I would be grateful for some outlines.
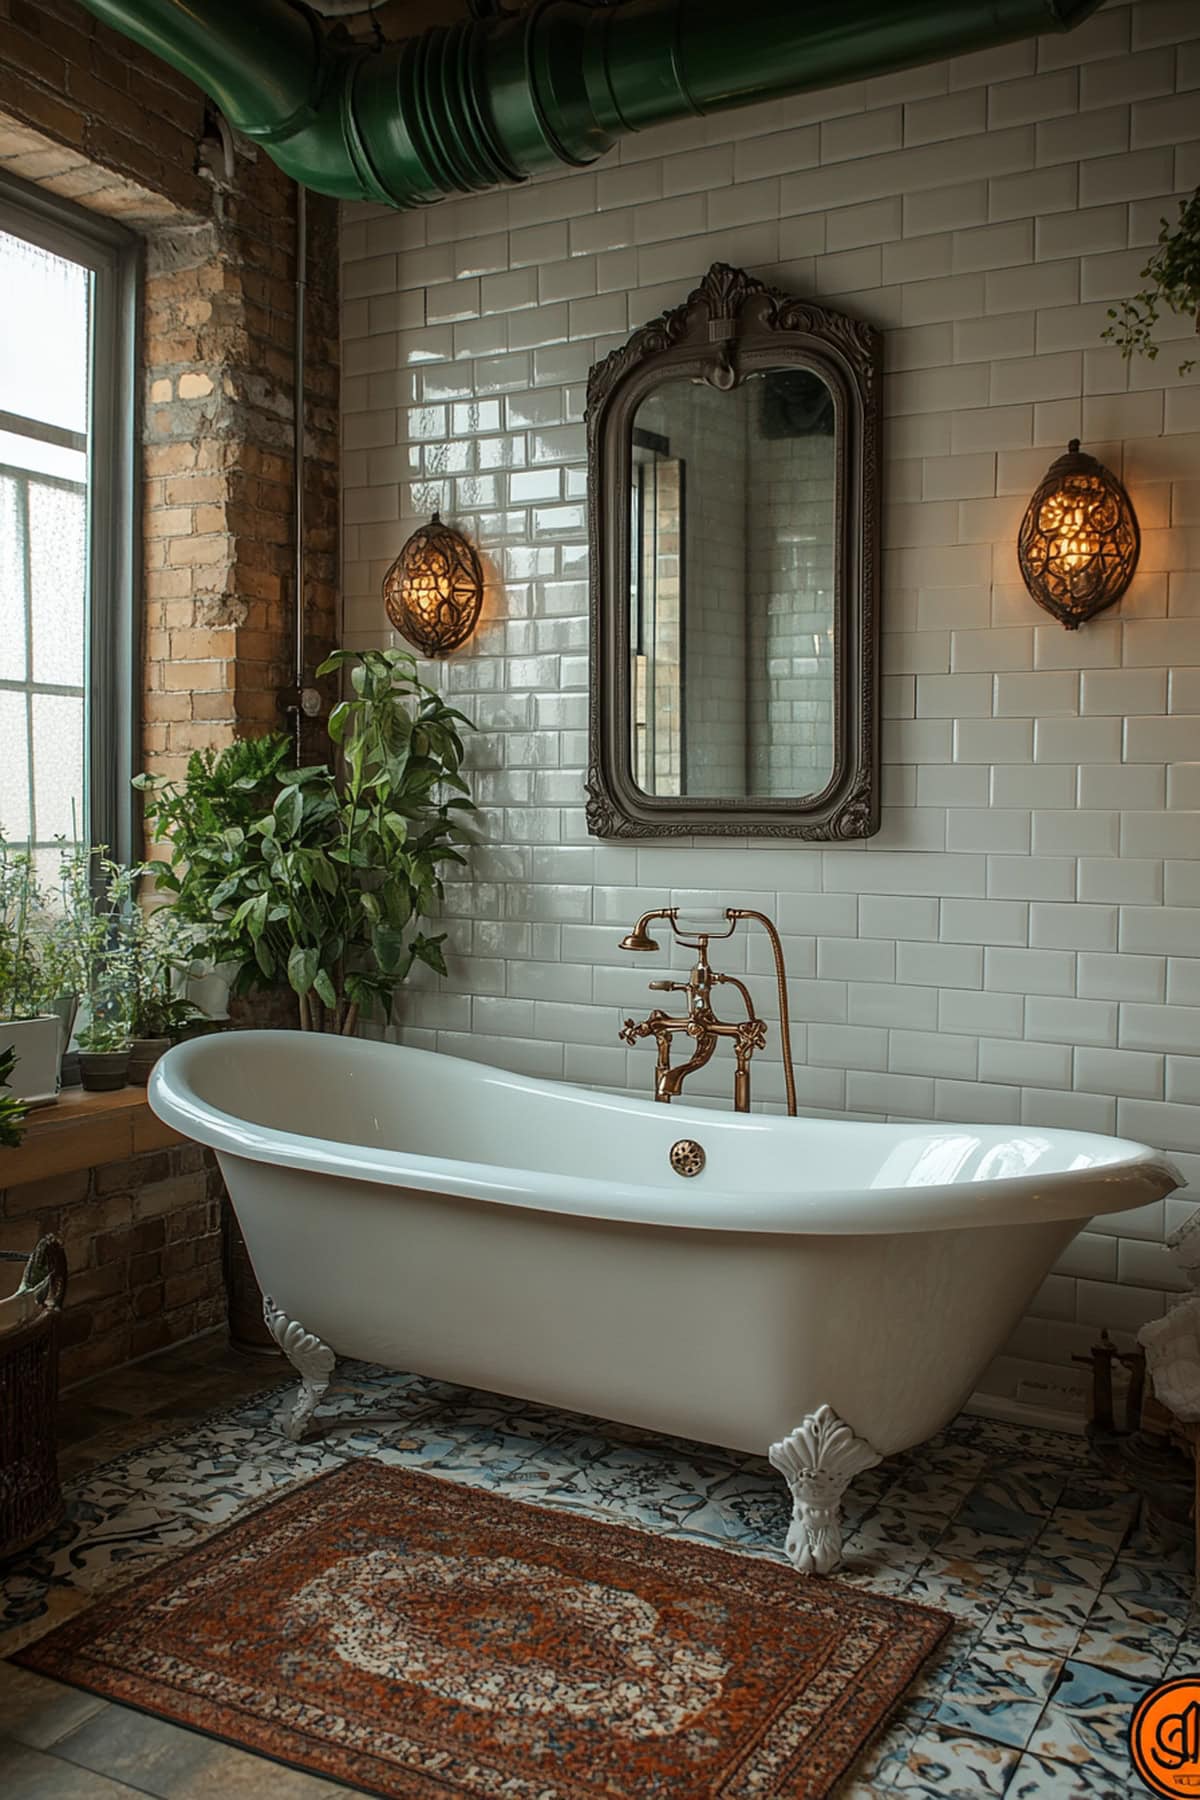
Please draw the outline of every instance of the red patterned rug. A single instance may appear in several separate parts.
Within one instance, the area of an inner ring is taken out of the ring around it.
[[[285,1494],[52,1632],[17,1657],[25,1666],[270,1757],[395,1800],[819,1800],[832,1789],[950,1625],[946,1615],[795,1572],[787,1566],[518,1502],[428,1476],[357,1461]]]

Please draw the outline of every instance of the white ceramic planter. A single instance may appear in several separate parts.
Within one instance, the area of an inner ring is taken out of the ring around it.
[[[31,1105],[54,1103],[58,1099],[62,1048],[60,1019],[51,1013],[24,1020],[0,1020],[0,1053],[11,1047],[18,1057],[6,1093]]]
[[[241,966],[235,962],[215,963],[197,958],[190,966],[183,987],[184,997],[207,1018],[213,1020],[226,1020],[229,1016],[230,987]]]

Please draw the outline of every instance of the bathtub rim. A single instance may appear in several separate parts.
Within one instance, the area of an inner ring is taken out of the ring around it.
[[[1129,1140],[1069,1131],[1038,1131],[1082,1147],[1099,1141],[1123,1146],[1128,1155],[1084,1169],[933,1186],[828,1189],[806,1194],[783,1193],[749,1196],[724,1188],[705,1188],[703,1176],[669,1188],[421,1155],[323,1139],[266,1126],[216,1107],[198,1092],[193,1077],[228,1041],[228,1034],[214,1034],[173,1047],[158,1063],[149,1082],[148,1099],[154,1113],[175,1130],[223,1155],[328,1176],[573,1216],[648,1226],[789,1235],[868,1235],[1076,1220],[1151,1203],[1183,1185],[1183,1177],[1164,1154]],[[235,1034],[242,1044],[279,1053],[282,1040],[310,1055],[433,1060],[470,1072],[471,1079],[494,1081],[551,1099],[561,1088],[598,1103],[657,1116],[663,1110],[654,1103],[520,1074],[410,1046],[297,1032],[247,1031]],[[999,1142],[1021,1128],[948,1121],[878,1124],[833,1118],[821,1123],[874,1134],[969,1130]],[[678,1135],[743,1122],[739,1116],[672,1104],[669,1118]],[[786,1130],[810,1122],[754,1113],[743,1120],[748,1129],[769,1122]]]

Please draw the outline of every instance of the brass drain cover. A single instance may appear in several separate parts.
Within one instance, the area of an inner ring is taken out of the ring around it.
[[[672,1167],[681,1177],[692,1177],[697,1175],[705,1168],[706,1158],[705,1151],[699,1143],[691,1139],[677,1140],[670,1150],[669,1157]]]

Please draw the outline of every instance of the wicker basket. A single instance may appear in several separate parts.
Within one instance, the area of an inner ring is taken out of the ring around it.
[[[63,1246],[55,1236],[44,1236],[27,1259],[18,1253],[0,1252],[0,1261],[27,1264],[16,1294],[0,1308],[0,1558],[12,1556],[47,1534],[59,1520],[63,1507],[58,1478],[55,1436],[58,1374],[58,1320],[66,1289],[67,1263]],[[9,1313],[18,1321],[6,1330],[3,1314]]]

